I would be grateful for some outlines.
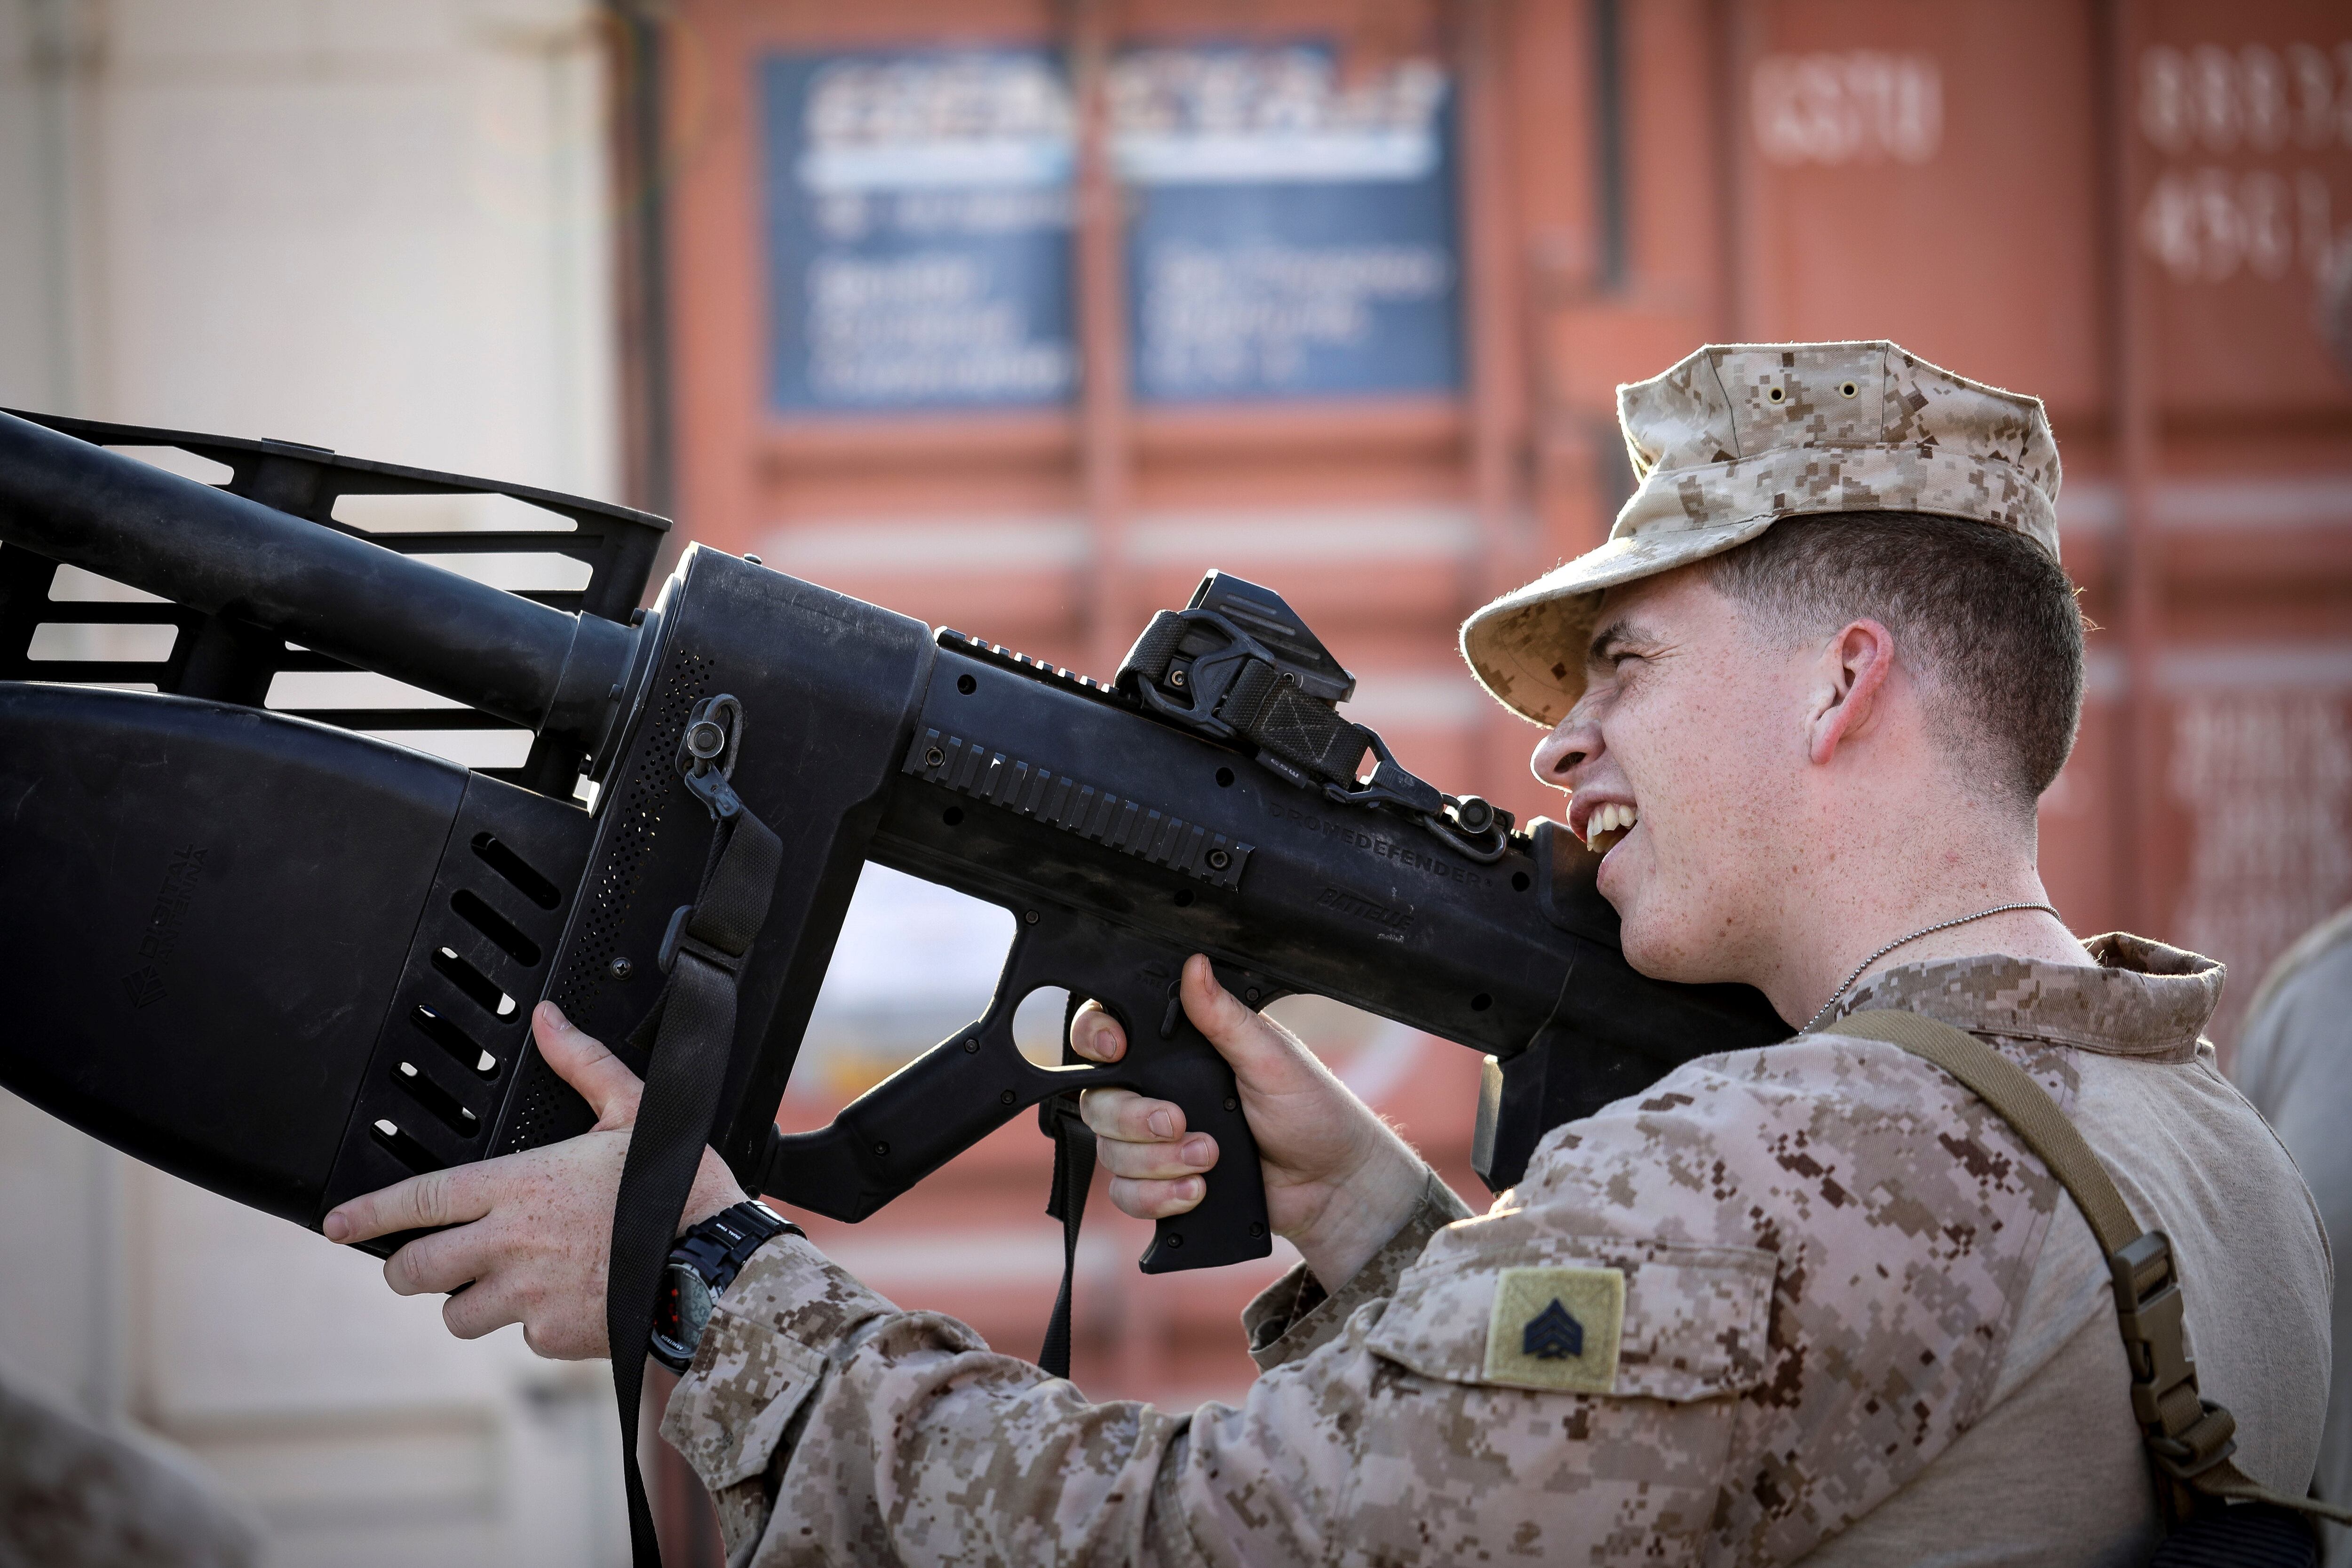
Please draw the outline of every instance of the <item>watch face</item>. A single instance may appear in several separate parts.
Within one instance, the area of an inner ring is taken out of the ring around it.
[[[652,1337],[656,1349],[679,1361],[690,1359],[706,1327],[712,1309],[712,1298],[707,1283],[697,1270],[684,1263],[671,1262],[666,1270],[659,1310]]]

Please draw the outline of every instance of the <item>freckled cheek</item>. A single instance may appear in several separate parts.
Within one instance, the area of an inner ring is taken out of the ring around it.
[[[1715,704],[1689,700],[1628,716],[1612,731],[1610,748],[1623,771],[1643,821],[1659,830],[1648,835],[1651,856],[1669,861],[1702,851],[1706,837],[1727,826],[1719,784],[1726,767]]]

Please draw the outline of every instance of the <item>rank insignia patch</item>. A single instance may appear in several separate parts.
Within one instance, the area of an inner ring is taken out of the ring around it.
[[[1524,1387],[1607,1394],[1614,1387],[1624,1306],[1624,1277],[1620,1269],[1602,1268],[1514,1268],[1499,1272],[1490,1321],[1484,1374],[1489,1381]]]
[[[1554,1298],[1548,1307],[1527,1324],[1522,1336],[1522,1352],[1539,1360],[1553,1360],[1582,1355],[1583,1326],[1564,1308],[1559,1298]]]

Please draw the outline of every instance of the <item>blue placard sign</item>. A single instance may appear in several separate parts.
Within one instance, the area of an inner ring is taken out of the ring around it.
[[[1445,70],[1431,60],[1409,59],[1344,80],[1329,48],[1296,44],[1278,47],[1183,47],[1140,49],[1121,56],[1113,75],[1114,163],[1135,195],[1128,248],[1135,391],[1140,400],[1163,403],[1453,391],[1461,384],[1460,302],[1450,89]]]
[[[887,411],[1052,405],[1070,398],[1076,376],[1071,307],[1072,113],[1067,87],[1053,54],[1041,48],[771,57],[762,62],[771,326],[770,402],[782,411]]]

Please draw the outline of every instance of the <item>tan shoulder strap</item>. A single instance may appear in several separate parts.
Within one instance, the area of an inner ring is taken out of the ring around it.
[[[1942,1068],[1990,1106],[2058,1179],[2085,1217],[2109,1265],[2122,1337],[2133,1376],[2132,1403],[2147,1445],[2168,1521],[2189,1517],[2203,1499],[2263,1501],[2352,1524],[2352,1510],[2271,1492],[2233,1465],[2235,1421],[2227,1410],[2199,1394],[2195,1367],[2187,1352],[2183,1302],[2168,1237],[2138,1226],[2104,1163],[2048,1092],[2014,1062],[1965,1030],[1917,1013],[1874,1010],[1835,1021],[1822,1032],[1890,1043]]]

